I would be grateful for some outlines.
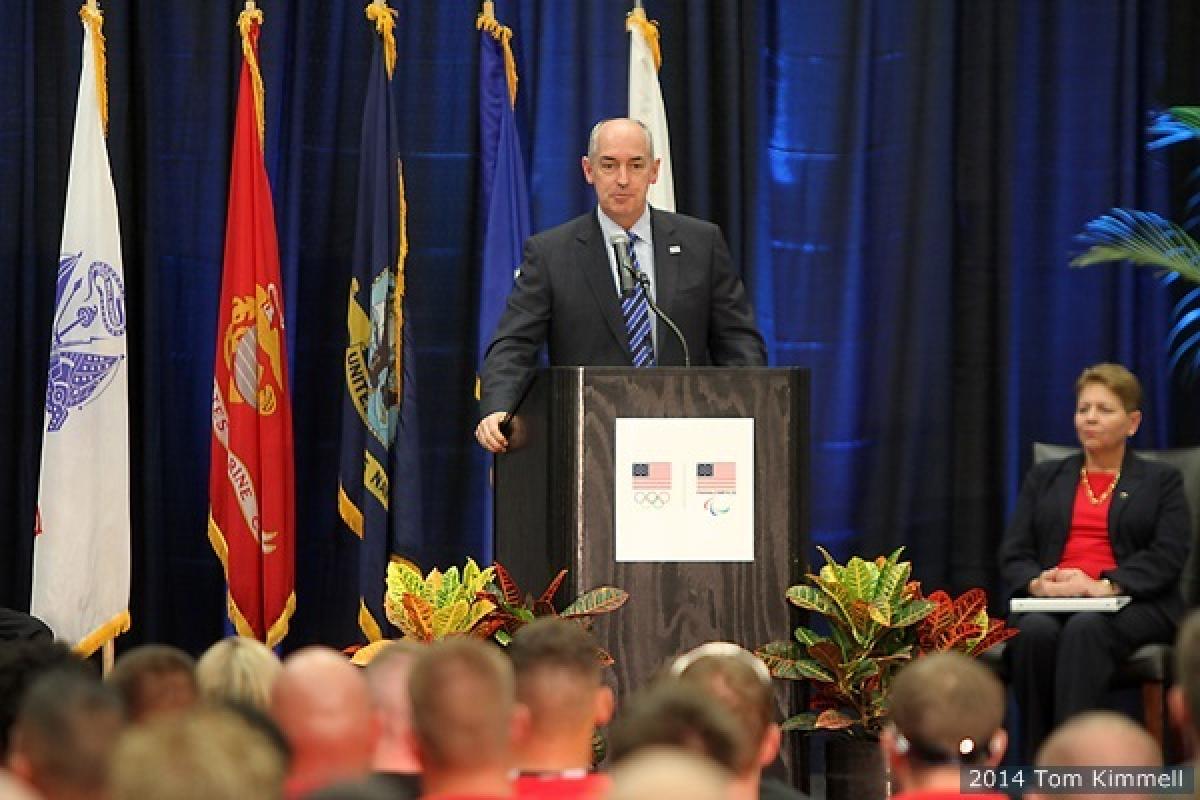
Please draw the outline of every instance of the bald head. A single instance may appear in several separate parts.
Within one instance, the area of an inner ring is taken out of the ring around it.
[[[1046,739],[1036,756],[1035,763],[1037,767],[1084,767],[1095,766],[1157,768],[1162,766],[1161,752],[1157,744],[1144,728],[1123,715],[1107,711],[1095,711],[1077,715],[1059,727]],[[1146,797],[1140,794],[1123,795],[1105,794],[1096,796],[1111,800]],[[1055,798],[1082,798],[1090,795],[1056,795]]]
[[[303,787],[312,788],[367,773],[378,732],[378,722],[373,712],[367,685],[363,676],[344,656],[328,648],[312,647],[298,651],[287,659],[272,689],[271,713],[293,749],[294,759],[289,783]]]
[[[1035,763],[1039,766],[1081,766],[1096,765],[1142,767],[1157,767],[1162,765],[1161,752],[1153,738],[1139,725],[1124,715],[1107,711],[1095,711],[1075,716],[1055,730],[1038,751]]]
[[[651,161],[655,159],[655,150],[652,136],[647,126],[640,121],[630,118],[617,117],[601,120],[594,125],[589,134],[587,154],[590,159],[595,159],[601,147],[601,136],[614,135],[619,132],[627,132],[644,138],[645,144],[645,152]]]
[[[660,162],[655,156],[653,142],[647,129],[639,122],[625,118],[604,120],[595,126],[589,139],[588,154],[580,160],[586,181],[595,189],[600,210],[613,222],[625,229],[632,228],[646,211],[649,187],[657,181]]]

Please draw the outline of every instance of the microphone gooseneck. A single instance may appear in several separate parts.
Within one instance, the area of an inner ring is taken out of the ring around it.
[[[665,322],[680,343],[683,354],[685,367],[690,367],[690,353],[686,340],[681,331],[671,318],[657,306],[652,292],[648,275],[643,270],[638,270],[636,274],[637,280],[643,287],[649,307],[659,319]]]

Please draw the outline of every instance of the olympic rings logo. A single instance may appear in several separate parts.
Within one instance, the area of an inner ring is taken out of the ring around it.
[[[640,506],[654,508],[662,508],[670,502],[670,492],[666,491],[639,491],[633,493],[633,499],[634,503]]]

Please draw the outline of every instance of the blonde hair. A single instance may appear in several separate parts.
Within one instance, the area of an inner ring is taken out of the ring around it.
[[[237,800],[248,797],[270,800],[281,797],[285,768],[282,757],[264,734],[254,729],[230,711],[208,709],[159,719],[128,731],[118,743],[113,757],[110,778],[111,800],[141,800],[148,797],[163,800]]]
[[[282,668],[281,662],[274,652],[257,640],[237,636],[224,639],[211,646],[197,662],[195,673],[201,697],[208,702],[239,701],[263,710],[268,708],[272,687]]]
[[[1117,396],[1126,412],[1141,410],[1143,401],[1143,391],[1139,381],[1125,366],[1114,363],[1100,363],[1085,368],[1076,381],[1075,392],[1077,397],[1089,384],[1096,384],[1105,387]]]

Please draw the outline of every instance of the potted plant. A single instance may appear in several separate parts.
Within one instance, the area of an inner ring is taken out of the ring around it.
[[[519,628],[539,617],[552,616],[571,620],[589,630],[594,618],[620,608],[628,598],[628,593],[616,587],[599,587],[583,593],[559,612],[552,603],[568,572],[560,571],[550,584],[537,598],[524,594],[505,568],[499,562],[483,570],[469,557],[463,569],[453,566],[444,571],[435,568],[425,575],[409,562],[397,560],[388,565],[384,603],[386,616],[406,638],[429,642],[453,635],[468,635],[486,639],[491,638],[506,646]],[[606,666],[613,663],[611,656],[598,647],[598,657]]]
[[[496,607],[483,591],[493,580],[495,567],[481,568],[469,557],[461,572],[455,565],[444,571],[434,568],[424,577],[416,567],[406,561],[393,561],[388,565],[386,583],[385,612],[390,622],[406,637],[427,643],[456,633],[488,638],[491,633],[482,622]]]
[[[615,611],[627,601],[629,593],[619,588],[605,586],[586,591],[559,612],[552,603],[567,574],[566,568],[561,570],[536,600],[529,594],[525,594],[502,565],[496,562],[493,566],[495,582],[479,596],[493,604],[493,609],[481,622],[481,628],[503,645],[507,645],[519,628],[540,617],[550,616],[572,620],[589,631],[595,617]],[[607,651],[597,646],[597,658],[606,666],[613,665],[613,659]]]
[[[785,595],[790,603],[815,615],[828,626],[828,635],[805,626],[797,627],[791,640],[770,642],[756,651],[775,677],[807,681],[813,689],[810,709],[783,722],[784,730],[837,732],[843,734],[826,742],[826,794],[832,800],[844,797],[866,798],[886,796],[886,780],[877,741],[887,714],[887,700],[894,674],[908,661],[924,652],[954,649],[974,655],[1016,633],[988,616],[984,591],[973,589],[957,600],[940,591],[923,597],[919,582],[911,580],[911,562],[901,561],[902,546],[887,556],[868,561],[856,556],[841,566],[822,548],[818,548],[826,562],[817,574],[806,575],[806,583],[790,587]]]

